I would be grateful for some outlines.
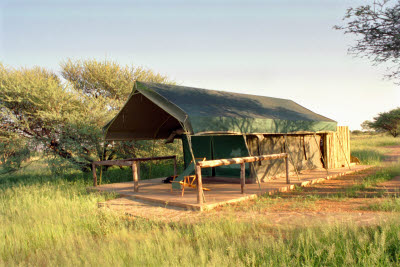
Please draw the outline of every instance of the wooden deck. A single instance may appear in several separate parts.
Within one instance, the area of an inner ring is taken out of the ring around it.
[[[107,184],[88,188],[92,191],[109,192],[115,192],[121,197],[130,197],[160,204],[166,207],[176,207],[199,211],[212,209],[218,206],[253,198],[266,193],[271,195],[278,192],[283,192],[294,189],[295,185],[302,186],[321,182],[341,176],[370,168],[372,166],[359,165],[346,168],[331,169],[328,176],[325,169],[321,169],[304,171],[299,175],[300,180],[298,180],[296,175],[291,175],[291,183],[286,185],[286,178],[284,177],[261,183],[261,191],[258,184],[245,184],[245,193],[241,195],[241,190],[240,179],[228,178],[203,177],[203,186],[210,189],[210,191],[204,191],[205,201],[203,205],[197,204],[197,193],[196,189],[190,188],[185,188],[185,192],[182,198],[180,190],[175,190],[171,193],[171,184],[162,183],[163,178],[159,178],[147,180],[141,180],[139,183],[139,192],[134,192],[134,182],[130,182]]]

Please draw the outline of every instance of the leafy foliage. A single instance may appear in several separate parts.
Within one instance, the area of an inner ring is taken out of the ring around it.
[[[365,120],[361,125],[362,130],[365,131],[369,131],[374,130],[369,126],[371,125],[371,121]]]
[[[0,74],[0,102],[1,108],[0,119],[1,123],[0,130],[0,135],[4,137],[10,135],[17,136],[32,143],[40,143],[44,149],[52,152],[82,167],[92,160],[95,151],[99,151],[101,147],[98,141],[101,140],[101,126],[109,119],[112,114],[102,107],[106,104],[105,98],[93,98],[86,96],[78,91],[67,89],[55,74],[44,69],[37,67],[30,69],[15,69],[7,68],[1,65]]]
[[[87,96],[95,98],[102,97],[106,98],[108,103],[108,107],[115,110],[119,110],[127,99],[132,90],[134,81],[137,80],[145,82],[166,83],[171,83],[167,77],[142,67],[126,66],[121,66],[117,63],[112,61],[98,61],[94,59],[82,61],[73,61],[69,59],[61,64],[62,71],[61,72],[62,77],[68,81],[73,88]]]
[[[344,18],[347,23],[343,26],[335,26],[336,29],[343,30],[346,34],[350,34],[354,35],[358,38],[355,44],[348,50],[352,54],[370,59],[375,63],[389,62],[393,64],[388,75],[389,78],[400,78],[400,69],[399,65],[400,51],[400,1],[383,0],[379,0],[370,5],[364,5],[354,8],[349,8]]]
[[[20,144],[38,144],[46,151],[65,159],[71,164],[85,171],[90,170],[90,163],[94,160],[111,158],[124,155],[135,156],[135,143],[113,144],[104,143],[102,127],[116,115],[131,91],[135,78],[147,82],[168,82],[167,78],[150,70],[138,67],[119,66],[116,62],[106,61],[100,62],[95,60],[79,61],[68,60],[61,64],[63,81],[55,73],[39,67],[13,69],[0,64],[0,137],[11,142],[11,137],[19,139]],[[10,146],[6,154],[19,155]],[[19,166],[21,162],[17,162],[12,166]]]
[[[372,122],[369,122],[369,127],[374,129],[377,131],[381,131],[390,133],[393,137],[397,137],[400,133],[400,108],[396,108],[388,112],[384,112],[379,114]]]
[[[0,161],[3,168],[6,172],[12,171],[16,170],[20,168],[22,162],[30,158],[31,155],[30,150],[26,143],[24,139],[20,138],[17,136],[11,136],[7,138],[0,138]]]

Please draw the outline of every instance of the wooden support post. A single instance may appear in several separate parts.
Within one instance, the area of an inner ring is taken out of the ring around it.
[[[175,178],[177,175],[177,160],[175,155],[174,160],[174,173],[173,174]]]
[[[102,178],[103,166],[100,166],[99,182],[99,185],[103,184],[102,183]]]
[[[138,182],[139,182],[138,176],[138,172],[137,163],[136,161],[133,161],[132,165],[132,169],[134,185],[134,192],[138,192],[139,186]]]
[[[97,186],[97,179],[96,168],[96,164],[92,163],[92,167],[93,179],[93,186]]]
[[[198,165],[196,165],[197,187],[197,203],[201,205],[203,204],[203,189],[202,182],[201,167]]]
[[[140,170],[140,161],[137,161],[137,167],[138,179],[139,181],[141,177]]]
[[[289,165],[288,154],[285,158],[286,170],[286,183],[289,184],[290,184],[289,171]]]
[[[242,163],[241,166],[240,178],[241,184],[241,193],[244,194],[245,182],[245,163]]]

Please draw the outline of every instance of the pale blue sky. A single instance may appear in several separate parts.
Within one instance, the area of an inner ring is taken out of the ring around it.
[[[291,99],[316,112],[336,120],[342,125],[348,125],[353,129],[360,129],[360,123],[382,112],[400,106],[400,88],[390,81],[381,80],[385,69],[373,67],[367,60],[353,58],[347,54],[347,47],[352,43],[352,38],[332,29],[333,25],[340,23],[346,9],[367,1],[332,0],[200,1],[109,1],[94,0],[90,1],[54,0],[40,1],[0,0],[0,61],[12,67],[38,65],[59,71],[58,63],[67,58],[82,59],[86,58],[111,59],[123,64],[141,65],[167,75],[182,85],[278,97]]]

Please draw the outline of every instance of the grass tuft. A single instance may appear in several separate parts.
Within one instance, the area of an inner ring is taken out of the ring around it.
[[[395,212],[400,212],[400,198],[398,197],[394,197],[396,198],[387,198],[380,202],[371,204],[364,208],[364,210],[375,211]]]

